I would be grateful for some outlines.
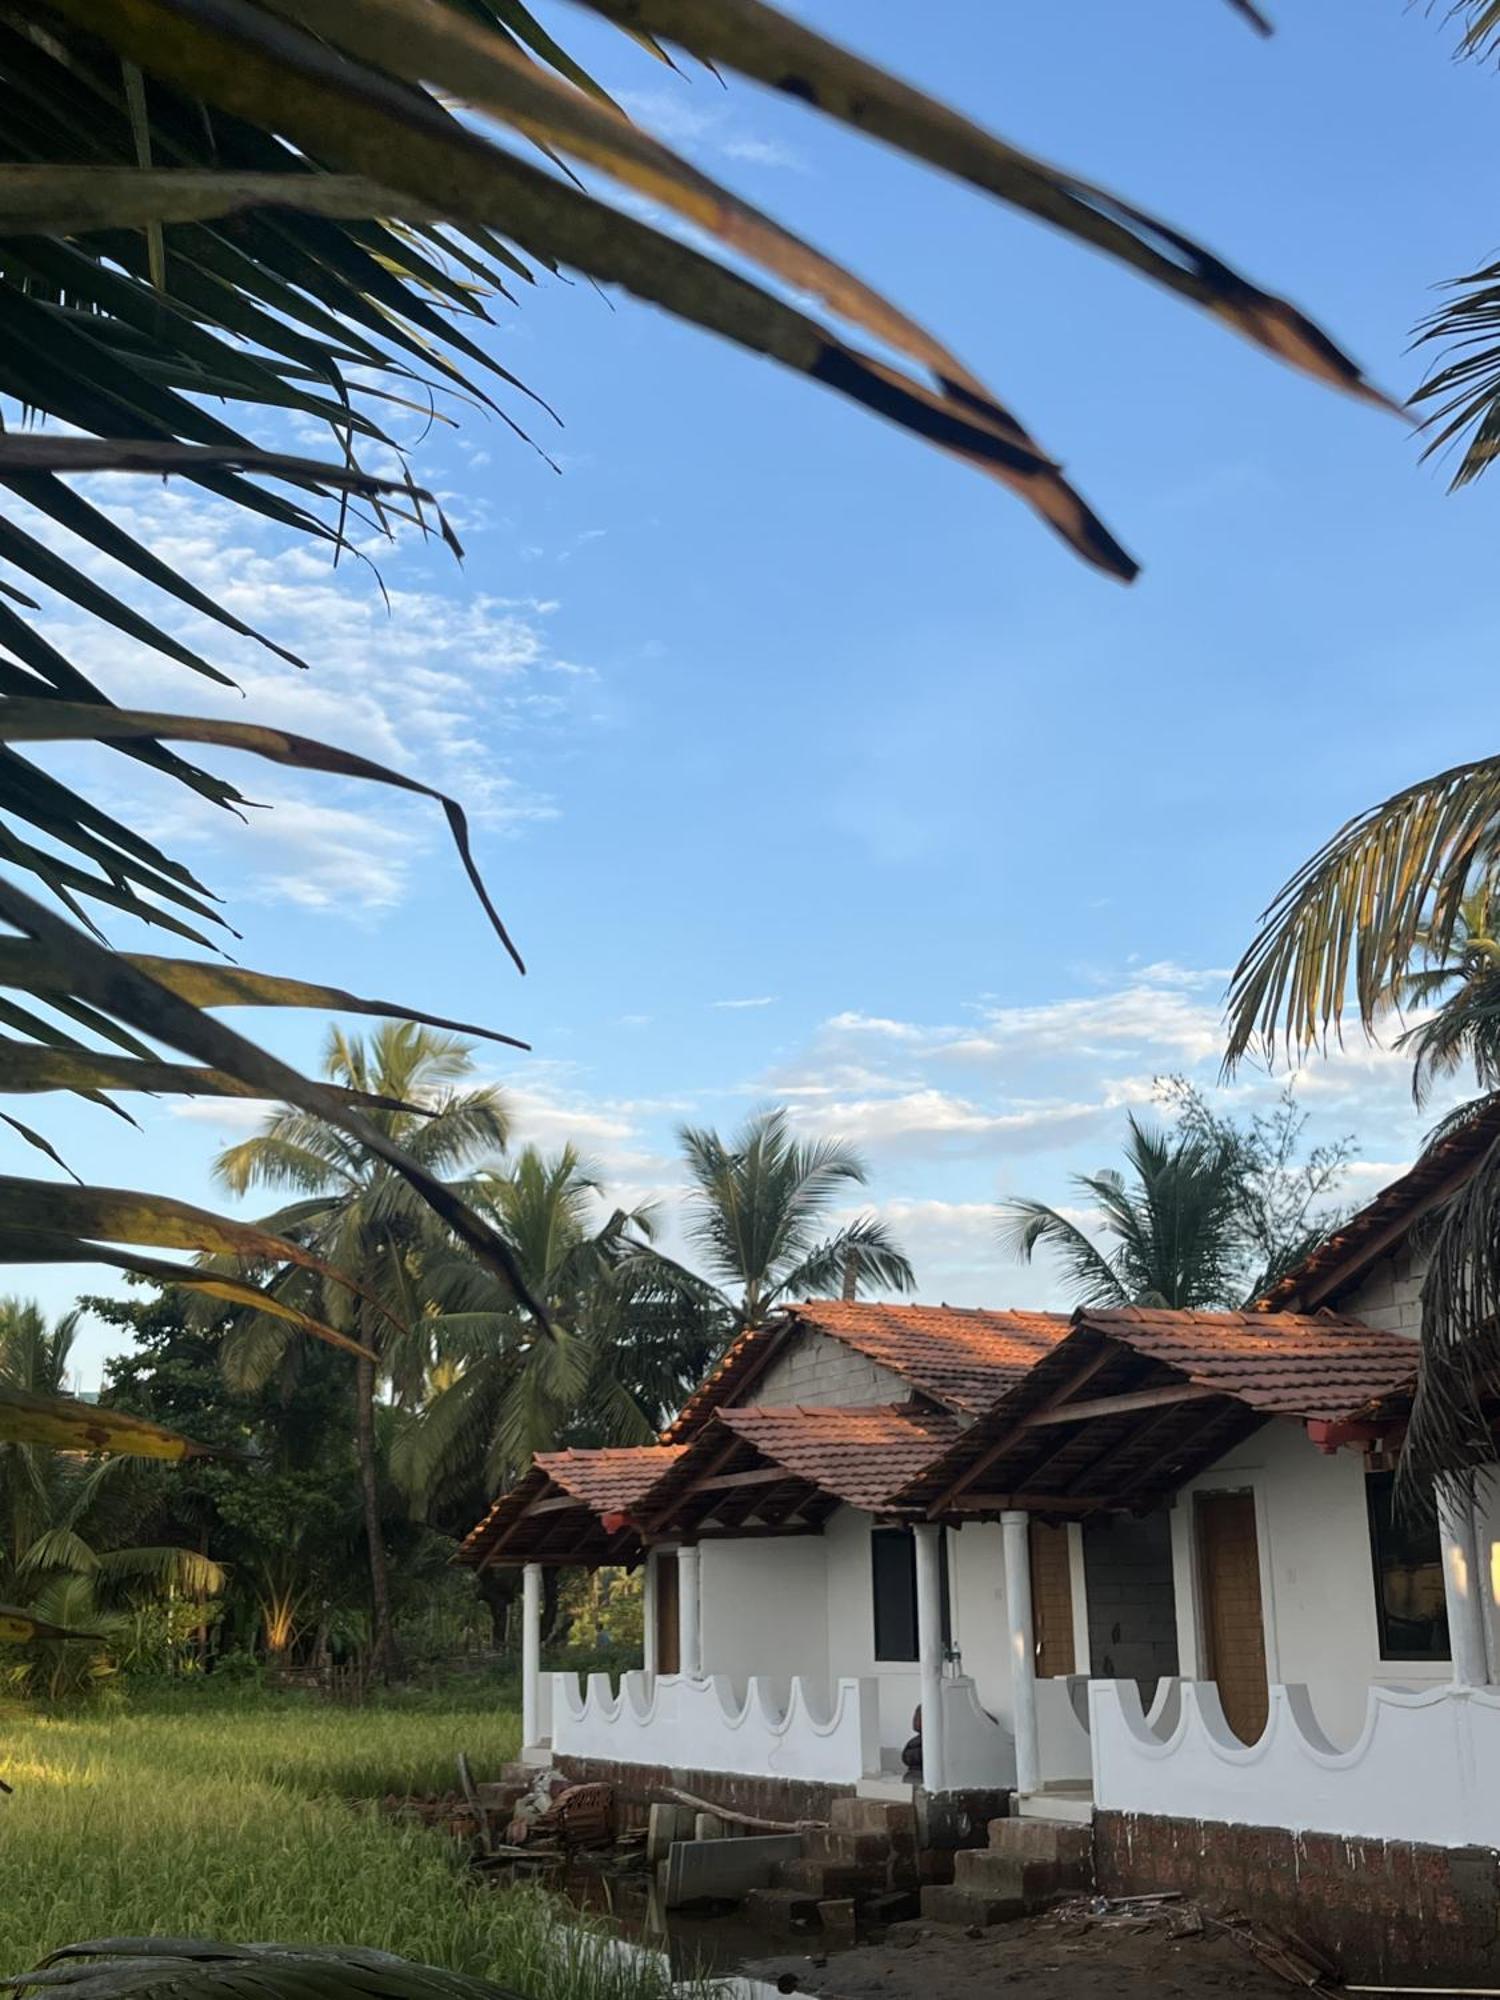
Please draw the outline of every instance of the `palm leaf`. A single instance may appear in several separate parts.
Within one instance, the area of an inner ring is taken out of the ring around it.
[[[1446,949],[1472,877],[1493,865],[1500,842],[1500,758],[1464,764],[1417,783],[1352,819],[1287,882],[1262,917],[1260,932],[1240,961],[1230,982],[1228,1066],[1256,1045],[1299,1052],[1324,1043],[1330,1031],[1338,1033],[1350,998],[1367,1033],[1397,994],[1419,943],[1439,955]]]
[[[29,1610],[0,1603],[0,1644],[26,1644],[41,1640],[55,1641],[76,1640],[100,1642],[102,1634],[57,1626],[35,1616]]]
[[[399,1003],[363,998],[337,987],[256,972],[236,965],[172,959],[142,954],[120,954],[121,959],[185,1002],[199,1008],[265,1006],[308,1008],[386,1016],[490,1040],[525,1051],[529,1044],[485,1027],[424,1013]],[[17,987],[54,1002],[68,994],[73,976],[67,959],[31,940],[0,937],[0,986]]]
[[[0,1381],[0,1441],[31,1444],[72,1452],[104,1452],[172,1461],[205,1454],[206,1448],[149,1421],[111,1409],[53,1396],[42,1396]]]

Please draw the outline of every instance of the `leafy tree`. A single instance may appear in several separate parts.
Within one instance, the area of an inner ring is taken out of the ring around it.
[[[1125,1172],[1112,1168],[1072,1178],[1080,1197],[1100,1218],[1103,1248],[1069,1214],[1024,1197],[1001,1205],[1001,1239],[1009,1253],[1028,1263],[1043,1246],[1057,1257],[1075,1302],[1095,1309],[1129,1304],[1209,1310],[1247,1306],[1305,1254],[1337,1219],[1328,1206],[1355,1148],[1347,1137],[1300,1155],[1307,1119],[1288,1090],[1274,1109],[1241,1123],[1214,1111],[1200,1092],[1181,1078],[1165,1079],[1160,1094],[1175,1116],[1175,1130],[1153,1131],[1129,1115]]]
[[[261,1133],[220,1153],[215,1171],[222,1184],[238,1195],[258,1186],[293,1192],[298,1199],[267,1220],[267,1229],[312,1249],[337,1279],[295,1269],[276,1280],[273,1290],[282,1301],[310,1291],[320,1320],[356,1338],[354,1382],[355,1429],[372,1595],[375,1658],[387,1670],[396,1661],[390,1586],[381,1519],[375,1407],[377,1380],[383,1374],[409,1395],[420,1389],[428,1358],[422,1342],[419,1276],[422,1256],[442,1244],[437,1220],[403,1176],[336,1126],[294,1109],[273,1113]],[[509,1116],[495,1087],[458,1087],[474,1070],[470,1044],[412,1023],[383,1026],[367,1042],[330,1031],[324,1069],[339,1083],[385,1101],[391,1108],[369,1113],[393,1142],[435,1180],[450,1181],[505,1146]],[[252,1313],[225,1346],[225,1369],[241,1387],[265,1382],[283,1365],[300,1338],[286,1319]]]
[[[29,1647],[20,1677],[29,1688],[53,1696],[80,1691],[108,1667],[107,1642],[121,1630],[120,1607],[132,1596],[178,1591],[200,1596],[216,1593],[225,1581],[220,1566],[198,1551],[168,1541],[145,1545],[136,1538],[143,1521],[130,1482],[131,1465],[120,1457],[90,1459],[35,1443],[0,1443],[0,1599],[29,1613],[43,1629]],[[65,1387],[79,1316],[75,1311],[50,1325],[34,1302],[0,1299],[0,1381],[31,1396],[58,1397]]]
[[[885,1224],[868,1213],[826,1234],[834,1203],[867,1182],[867,1168],[857,1150],[839,1140],[800,1141],[793,1136],[785,1110],[758,1113],[727,1143],[713,1130],[683,1126],[678,1133],[688,1173],[688,1235],[703,1258],[727,1322],[735,1328],[757,1325],[776,1304],[788,1299],[839,1291],[851,1282],[856,1289],[905,1293],[915,1288],[912,1265]]]

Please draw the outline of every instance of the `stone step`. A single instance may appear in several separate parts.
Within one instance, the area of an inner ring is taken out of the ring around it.
[[[774,1886],[802,1893],[820,1899],[838,1899],[886,1888],[887,1879],[884,1867],[861,1867],[851,1864],[810,1859],[803,1857],[778,1863],[773,1876]]]
[[[863,1866],[883,1867],[892,1854],[892,1841],[885,1832],[865,1832],[830,1826],[827,1830],[814,1830],[805,1835],[803,1851],[807,1859]]]
[[[955,1885],[929,1885],[921,1890],[921,1913],[924,1920],[967,1927],[977,1925],[986,1927],[1014,1920],[1026,1914],[1020,1899]]]
[[[1044,1909],[1063,1896],[1091,1889],[1094,1882],[1091,1829],[1066,1823],[1034,1820],[1002,1819],[991,1822],[989,1846],[959,1851],[955,1857],[954,1886],[978,1896],[1018,1902],[1028,1913]]]
[[[744,1915],[751,1925],[775,1934],[786,1935],[817,1927],[819,1897],[802,1890],[786,1887],[774,1886],[750,1891],[743,1904]]]
[[[882,1833],[892,1837],[915,1838],[915,1812],[911,1804],[846,1795],[834,1799],[830,1809],[831,1830]]]

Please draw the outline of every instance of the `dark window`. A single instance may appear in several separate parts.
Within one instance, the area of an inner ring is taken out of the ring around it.
[[[915,1542],[910,1528],[877,1528],[871,1530],[871,1546],[874,1616],[874,1658],[883,1662],[916,1662],[918,1656]],[[946,1532],[940,1538],[941,1629],[945,1650],[950,1642],[950,1620]]]
[[[1391,1660],[1448,1660],[1450,1648],[1438,1527],[1432,1515],[1413,1519],[1396,1511],[1393,1501],[1394,1472],[1368,1474],[1366,1486],[1381,1659]]]

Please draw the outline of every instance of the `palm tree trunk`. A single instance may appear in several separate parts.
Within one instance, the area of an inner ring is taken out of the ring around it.
[[[361,1479],[364,1517],[372,1595],[373,1629],[373,1661],[376,1671],[387,1678],[399,1665],[390,1604],[389,1578],[380,1516],[375,1439],[375,1370],[372,1362],[362,1357],[356,1360],[356,1440]]]

